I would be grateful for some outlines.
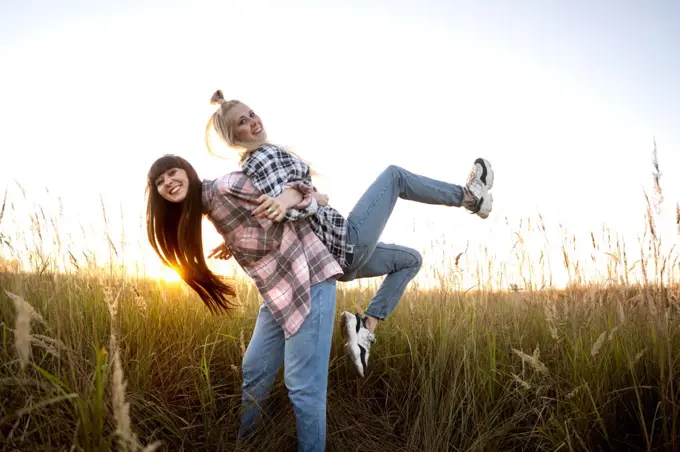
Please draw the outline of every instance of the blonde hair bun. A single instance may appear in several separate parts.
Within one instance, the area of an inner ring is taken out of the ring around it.
[[[211,104],[213,105],[217,105],[221,104],[225,102],[225,99],[221,90],[217,90],[212,96],[210,100]]]

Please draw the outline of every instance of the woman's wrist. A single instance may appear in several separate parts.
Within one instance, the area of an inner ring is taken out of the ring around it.
[[[283,205],[287,209],[291,208],[301,203],[303,199],[303,195],[298,191],[294,189],[290,188],[286,188],[277,198]]]

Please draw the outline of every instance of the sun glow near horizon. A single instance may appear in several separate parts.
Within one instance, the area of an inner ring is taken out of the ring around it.
[[[169,283],[177,283],[182,281],[180,274],[174,269],[170,267],[163,265],[156,275],[153,275],[154,278]],[[147,269],[148,272],[148,266]]]

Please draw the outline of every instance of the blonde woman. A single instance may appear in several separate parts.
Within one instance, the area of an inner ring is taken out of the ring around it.
[[[306,209],[293,209],[286,211],[283,222],[308,217],[315,232],[342,267],[344,274],[339,280],[343,281],[387,275],[380,288],[368,305],[363,314],[343,312],[341,317],[342,331],[346,340],[345,351],[360,376],[365,376],[371,347],[375,340],[375,330],[379,322],[386,319],[396,307],[408,284],[421,268],[422,260],[419,252],[408,247],[378,242],[398,198],[427,204],[462,207],[484,219],[488,217],[492,209],[492,194],[494,173],[489,162],[480,158],[476,159],[465,186],[448,183],[412,173],[402,168],[391,165],[372,183],[356,204],[346,219],[328,204],[328,196],[317,192],[312,183],[310,167],[292,152],[268,142],[266,131],[259,116],[245,104],[237,100],[226,101],[220,90],[212,95],[211,102],[219,106],[209,119],[206,129],[206,143],[211,153],[210,136],[214,130],[222,141],[240,153],[242,171],[251,178],[256,188],[273,198],[264,205],[269,216],[281,215],[283,208],[275,199],[289,183],[297,183],[304,194],[310,194],[314,202]],[[220,258],[228,258],[227,247],[218,247],[210,254]]]

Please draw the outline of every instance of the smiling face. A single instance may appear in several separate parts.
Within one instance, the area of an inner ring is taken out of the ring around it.
[[[252,147],[248,145],[263,143],[268,139],[260,117],[246,105],[242,103],[236,103],[227,112],[226,117],[234,144],[243,145],[247,147]]]
[[[155,179],[156,188],[161,197],[170,202],[177,203],[184,201],[187,195],[189,186],[189,180],[186,170],[179,168],[170,168]]]

